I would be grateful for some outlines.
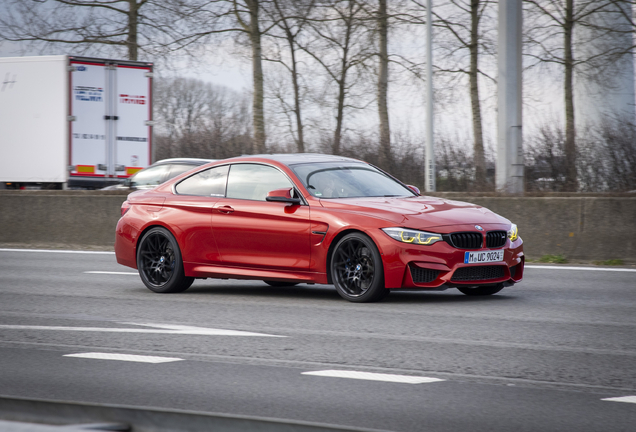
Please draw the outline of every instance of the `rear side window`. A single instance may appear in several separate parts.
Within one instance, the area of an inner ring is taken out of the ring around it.
[[[177,184],[176,189],[177,194],[203,196],[210,196],[223,197],[225,194],[227,176],[229,165],[224,165],[226,166],[215,167],[198,173],[189,177]]]
[[[231,167],[228,178],[227,193],[227,198],[232,198],[265,201],[267,193],[273,190],[294,187],[289,180],[284,174],[275,168],[269,166],[254,164],[236,164]]]

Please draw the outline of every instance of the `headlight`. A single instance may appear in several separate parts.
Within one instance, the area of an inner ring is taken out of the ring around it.
[[[507,235],[510,240],[513,241],[513,242],[519,238],[517,225],[516,224],[512,224],[510,229],[508,230]]]
[[[438,234],[421,231],[402,228],[384,228],[383,231],[392,238],[401,242],[423,245],[431,245],[439,241],[442,241],[442,235]]]

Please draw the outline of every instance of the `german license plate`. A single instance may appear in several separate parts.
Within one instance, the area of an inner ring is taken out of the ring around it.
[[[464,261],[465,264],[480,263],[497,262],[503,261],[504,257],[504,250],[498,250],[496,251],[468,252],[465,252],[465,256]]]

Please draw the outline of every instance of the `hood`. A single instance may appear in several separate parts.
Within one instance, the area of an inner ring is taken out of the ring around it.
[[[509,224],[510,221],[483,207],[473,204],[458,201],[446,200],[439,198],[425,196],[410,198],[377,197],[361,198],[322,199],[321,203],[325,208],[336,209],[381,218],[401,226],[416,229],[429,229],[433,227],[441,227],[451,225],[474,224]]]

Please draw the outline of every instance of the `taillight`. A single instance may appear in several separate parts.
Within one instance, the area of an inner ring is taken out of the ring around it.
[[[131,207],[130,203],[128,201],[124,201],[122,204],[121,209],[121,216],[124,216],[126,213]]]

